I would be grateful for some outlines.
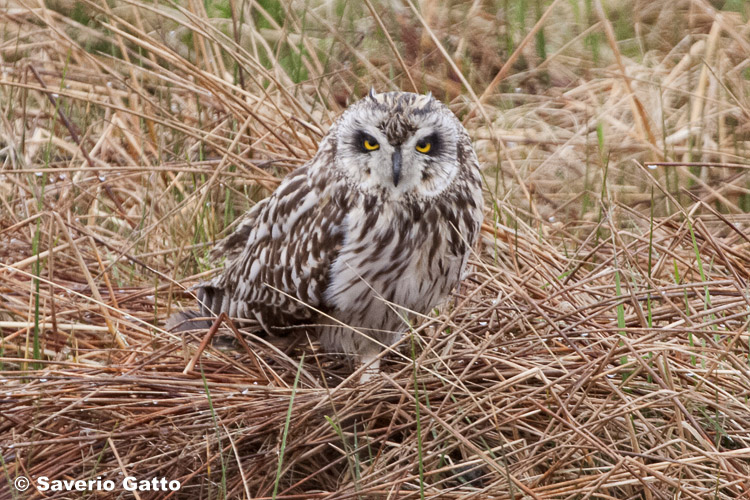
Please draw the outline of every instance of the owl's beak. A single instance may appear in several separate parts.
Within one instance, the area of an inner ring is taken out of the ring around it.
[[[392,155],[392,169],[394,186],[398,185],[400,179],[402,162],[402,158],[400,149],[396,149]]]

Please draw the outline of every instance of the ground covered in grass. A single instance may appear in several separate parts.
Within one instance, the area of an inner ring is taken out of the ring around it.
[[[114,492],[91,492],[90,498],[133,498],[121,486],[123,478],[178,480],[179,491],[139,491],[137,498],[253,498],[750,499],[750,161],[750,32],[748,4],[736,1],[501,0],[465,3],[442,0],[393,2],[299,1],[141,3],[8,0],[0,22],[0,498],[71,498],[71,492],[16,490],[15,478],[115,481]],[[192,302],[189,287],[217,270],[207,252],[243,212],[274,189],[281,177],[309,159],[333,118],[370,88],[430,91],[454,110],[474,138],[486,183],[486,218],[470,275],[447,305],[423,320],[385,360],[382,377],[360,387],[340,359],[320,353],[314,340],[289,351],[224,326],[210,342],[206,332],[171,334],[161,328],[168,314]]]

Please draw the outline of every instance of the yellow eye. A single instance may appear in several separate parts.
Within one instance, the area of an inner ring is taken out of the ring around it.
[[[432,145],[431,142],[423,141],[421,141],[416,144],[416,150],[421,153],[428,153],[431,149]]]
[[[378,149],[379,148],[379,144],[374,139],[370,138],[365,138],[363,142],[364,148],[369,151],[373,151]]]

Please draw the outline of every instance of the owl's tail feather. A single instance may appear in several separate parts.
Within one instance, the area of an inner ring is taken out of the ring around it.
[[[196,289],[196,294],[200,305],[200,309],[179,312],[169,317],[165,325],[166,329],[174,332],[178,332],[196,329],[209,329],[213,322],[210,320],[197,318],[205,318],[218,315],[222,310],[224,294],[222,289],[208,285],[201,285]]]
[[[196,293],[200,308],[206,317],[207,316],[219,315],[221,312],[225,312],[229,313],[228,307],[224,305],[225,294],[225,290],[222,288],[207,284],[198,286]]]
[[[189,310],[176,313],[170,316],[165,323],[165,329],[174,332],[179,332],[198,329],[207,329],[211,327],[212,321],[204,319],[197,319],[206,317],[207,316],[198,310]]]

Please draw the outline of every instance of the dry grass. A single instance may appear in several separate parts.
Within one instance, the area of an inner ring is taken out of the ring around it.
[[[188,0],[180,6],[133,1],[85,3],[13,1],[3,4],[0,56],[1,147],[0,198],[0,454],[0,498],[27,498],[9,485],[17,475],[63,479],[168,478],[182,482],[179,493],[140,492],[139,498],[275,498],[724,499],[750,498],[750,166],[745,159],[750,130],[750,31],[745,4],[729,1],[720,12],[704,1],[607,2],[592,1],[478,2],[451,6],[446,1],[365,2],[205,3]],[[170,335],[159,328],[177,302],[190,303],[187,288],[214,270],[206,251],[242,212],[273,189],[281,176],[310,158],[331,119],[372,85],[379,89],[431,90],[463,119],[475,140],[487,183],[487,216],[471,274],[451,303],[420,324],[398,349],[387,355],[383,378],[361,388],[347,381],[348,369],[312,343],[287,355],[260,339],[240,336],[228,350],[199,337]],[[132,497],[119,490],[91,497]],[[70,498],[70,494],[46,492],[46,498]]]

